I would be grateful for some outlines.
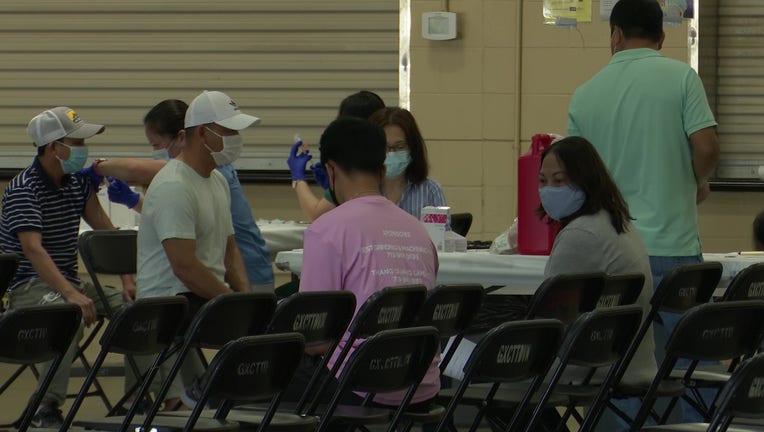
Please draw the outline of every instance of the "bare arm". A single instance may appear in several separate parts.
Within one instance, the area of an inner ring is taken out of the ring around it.
[[[221,281],[205,266],[199,261],[195,254],[196,248],[196,240],[188,239],[169,238],[163,241],[162,244],[171,266],[174,274],[190,291],[204,298],[209,299],[221,294],[229,293],[232,291]]]
[[[295,187],[299,204],[303,212],[311,223],[322,214],[327,212],[335,207],[332,203],[322,197],[320,199],[315,196],[311,190],[309,185],[303,180],[297,180]]]
[[[67,280],[59,270],[55,263],[42,245],[42,233],[35,231],[25,231],[17,234],[21,244],[22,250],[25,256],[30,262],[38,275],[57,292],[59,293],[66,302],[77,305],[82,310],[82,317],[86,325],[92,324],[96,318],[96,311],[93,301],[75,288],[71,282]]]
[[[144,185],[150,184],[154,176],[165,166],[167,162],[163,160],[149,160],[129,158],[116,159],[101,161],[96,166],[96,173],[105,177],[111,176],[129,182],[138,183]]]
[[[714,127],[709,127],[700,130],[690,135],[690,139],[692,154],[693,171],[698,185],[697,202],[702,202],[708,195],[710,191],[708,183],[708,179],[713,175],[719,157],[720,149],[717,135]]]
[[[251,291],[244,262],[235,241],[235,237],[232,235],[228,237],[226,248],[225,261],[226,272],[225,277],[226,281],[233,291],[242,292],[247,292]]]
[[[86,202],[83,214],[83,219],[94,229],[115,229],[112,223],[101,206],[95,194],[91,193]],[[130,302],[135,299],[137,289],[134,275],[120,275],[123,288],[123,297],[125,301]]]

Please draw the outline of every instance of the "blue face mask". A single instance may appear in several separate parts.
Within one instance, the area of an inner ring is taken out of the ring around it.
[[[577,212],[583,205],[586,199],[586,196],[583,190],[575,188],[574,184],[569,184],[559,187],[555,187],[547,186],[539,188],[539,194],[542,206],[549,217],[558,221],[567,217]]]
[[[170,157],[167,148],[163,148],[161,149],[153,150],[152,153],[152,159],[157,160],[162,160],[169,161]]]
[[[395,178],[403,174],[405,170],[411,162],[411,157],[408,151],[404,151],[388,152],[384,163],[386,168],[386,178]]]
[[[82,170],[88,158],[88,148],[85,146],[70,146],[59,141],[58,143],[70,149],[70,157],[66,160],[59,159],[64,172],[64,173],[69,174]]]

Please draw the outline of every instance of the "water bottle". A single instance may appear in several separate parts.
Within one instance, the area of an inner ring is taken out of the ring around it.
[[[549,225],[546,220],[540,220],[536,214],[536,210],[540,204],[540,198],[538,192],[538,176],[543,152],[552,144],[553,137],[547,134],[537,134],[532,137],[531,147],[528,152],[518,158],[518,218],[517,222],[518,234],[518,250],[521,254],[530,255],[549,255],[557,232],[557,224]]]

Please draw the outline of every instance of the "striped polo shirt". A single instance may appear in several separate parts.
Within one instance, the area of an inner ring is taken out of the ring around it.
[[[74,284],[80,284],[77,269],[77,243],[80,221],[91,188],[90,183],[79,174],[65,175],[59,189],[44,171],[37,156],[33,164],[14,177],[8,185],[2,199],[2,216],[0,220],[0,249],[5,253],[16,253],[21,257],[18,270],[11,285],[11,290],[34,278],[39,277],[29,261],[24,256],[17,233],[21,232],[36,231],[42,233],[42,245],[65,278]]]

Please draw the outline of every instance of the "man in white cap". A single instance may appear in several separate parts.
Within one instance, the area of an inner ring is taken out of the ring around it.
[[[103,125],[85,123],[72,108],[61,106],[45,111],[30,120],[27,131],[39,153],[31,166],[27,167],[8,184],[2,199],[2,216],[0,224],[0,244],[4,253],[17,253],[20,258],[19,267],[9,289],[9,303],[11,308],[19,308],[42,304],[71,303],[80,307],[84,324],[91,325],[104,308],[93,285],[79,281],[77,265],[77,240],[81,217],[94,229],[113,229],[113,225],[101,207],[90,181],[78,173],[85,163],[88,156],[85,140],[104,131]],[[59,408],[65,400],[71,365],[82,332],[82,327],[61,363],[33,421],[36,427],[56,428],[60,426],[63,419]],[[123,290],[109,289],[105,293],[112,309],[119,309],[125,301],[132,301],[135,295],[135,284],[132,275],[123,275]],[[42,377],[47,372],[51,362],[43,363]]]
[[[239,131],[260,122],[258,118],[242,113],[234,101],[222,92],[205,91],[192,101],[185,115],[185,129],[179,132],[179,139],[184,142],[181,153],[165,165],[153,179],[144,200],[141,225],[138,240],[138,298],[180,294],[187,295],[194,307],[215,296],[234,291],[249,291],[250,287],[242,259],[236,244],[230,209],[230,193],[226,179],[215,169],[219,165],[230,163],[238,158],[242,149],[242,140]]]

